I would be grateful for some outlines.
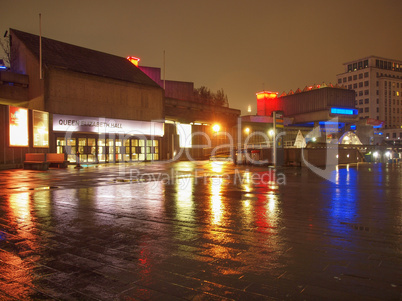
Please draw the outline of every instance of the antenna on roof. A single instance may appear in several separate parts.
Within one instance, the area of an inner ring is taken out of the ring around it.
[[[165,49],[163,52],[163,87],[164,91],[166,88],[165,84],[166,78],[165,79],[166,75],[166,70],[165,55]]]
[[[40,79],[43,79],[42,72],[42,45],[41,28],[41,13],[39,13],[39,71]]]
[[[3,37],[6,38],[8,33],[8,30],[6,30]]]

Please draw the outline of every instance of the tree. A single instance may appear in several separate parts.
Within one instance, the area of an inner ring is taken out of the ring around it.
[[[211,92],[207,87],[203,86],[199,88],[194,89],[194,97],[195,101],[210,105],[214,105],[228,107],[228,101],[227,94],[226,96],[223,89],[218,90],[216,93]]]
[[[2,59],[4,63],[7,67],[10,67],[10,35],[5,35],[5,37],[1,38],[0,39],[0,46],[1,48],[4,53],[2,54],[1,55],[0,59]]]
[[[228,98],[225,94],[223,89],[219,89],[214,96],[214,99],[215,105],[226,107],[228,107]]]

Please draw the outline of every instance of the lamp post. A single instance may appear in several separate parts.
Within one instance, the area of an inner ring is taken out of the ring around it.
[[[217,138],[216,140],[218,146],[219,144],[219,137],[220,125],[218,124],[214,124],[212,128],[215,133],[216,136],[217,134]]]

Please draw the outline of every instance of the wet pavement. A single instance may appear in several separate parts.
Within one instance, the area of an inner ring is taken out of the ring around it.
[[[402,166],[386,164],[343,166],[333,171],[331,181],[323,179],[305,168],[270,169],[266,167],[234,166],[231,162],[197,162],[156,163],[86,166],[82,169],[51,169],[45,172],[22,170],[0,171],[0,300],[367,300],[402,300]]]

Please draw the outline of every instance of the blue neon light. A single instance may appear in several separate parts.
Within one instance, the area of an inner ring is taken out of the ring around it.
[[[348,115],[356,115],[358,114],[358,110],[356,109],[339,108],[338,108],[335,107],[331,108],[331,114],[335,114]]]
[[[382,123],[381,125],[373,126],[373,128],[382,128]]]
[[[341,122],[325,121],[320,121],[319,124],[321,126],[327,127],[325,126],[332,127],[330,126],[334,127],[343,128],[345,125],[346,124]]]
[[[352,130],[356,130],[356,125],[351,125],[350,128]]]
[[[0,69],[5,70],[8,68],[5,66],[0,66]]]

